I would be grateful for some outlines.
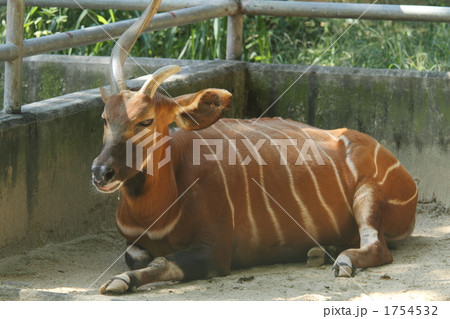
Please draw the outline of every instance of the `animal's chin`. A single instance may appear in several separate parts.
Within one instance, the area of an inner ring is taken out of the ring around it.
[[[95,185],[98,190],[103,193],[112,193],[116,191],[122,186],[123,182],[117,181],[115,181],[105,186]]]

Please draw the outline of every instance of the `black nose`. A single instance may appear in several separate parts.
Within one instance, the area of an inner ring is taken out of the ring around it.
[[[106,165],[102,165],[100,166],[92,166],[91,168],[93,179],[98,183],[107,184],[113,180],[115,173],[115,172],[113,168]]]

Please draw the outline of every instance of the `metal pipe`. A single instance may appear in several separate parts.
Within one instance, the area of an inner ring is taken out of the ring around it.
[[[28,39],[23,42],[23,49],[22,56],[26,57],[43,53],[66,49],[95,43],[109,40],[117,38],[133,24],[136,19],[132,19],[100,26],[65,32],[38,38]],[[238,11],[238,6],[233,2],[227,2],[217,6],[211,5],[182,9],[171,12],[157,14],[144,32],[163,29],[175,26],[185,25],[224,16],[233,15]],[[14,58],[16,52],[9,47],[4,49],[2,44],[0,47],[0,60],[9,60]]]
[[[6,28],[7,32],[6,37],[6,41],[9,46],[14,45],[19,53],[19,55],[16,59],[5,62],[4,89],[4,112],[9,113],[21,113],[21,96],[22,98],[21,85],[22,58],[20,52],[22,48],[23,36],[24,8],[25,10],[24,0],[8,0],[7,7],[7,23]]]
[[[94,27],[77,30],[31,39],[25,40],[23,46],[23,57],[75,47],[86,45],[109,40],[117,38],[137,20],[131,19],[125,21]],[[215,6],[209,5],[205,6],[182,9],[171,12],[157,14],[144,32],[163,29],[171,27],[189,24],[234,14],[238,11],[238,6],[233,2],[228,2],[221,5]]]
[[[243,14],[236,14],[228,17],[227,28],[227,39],[226,60],[241,60],[242,55],[243,37]]]
[[[287,16],[315,17],[334,18],[357,18],[372,5],[368,4],[336,3],[324,2],[262,1],[244,1],[244,14]],[[450,22],[450,7],[403,5],[380,5],[376,4],[364,15],[363,19],[392,20],[403,20],[437,22]],[[59,7],[93,9],[144,10],[148,4],[149,0],[98,0],[94,1],[90,0],[25,0],[25,6],[52,7]],[[163,0],[159,10],[162,11],[169,11],[174,10],[207,4],[214,5],[222,4],[224,0],[186,0],[182,1],[178,0]],[[7,0],[0,0],[0,5],[6,5]]]
[[[292,1],[243,1],[242,13],[252,15],[294,16],[301,17],[341,18],[358,18],[380,20],[403,20],[414,21],[437,22],[450,22],[450,7],[427,6],[405,5],[379,5],[344,3],[336,3]]]
[[[20,51],[18,47],[15,44],[11,43],[7,43],[0,45],[0,61],[5,61],[17,59],[20,55]]]
[[[78,9],[99,9],[103,10],[107,9],[130,10],[144,10],[149,3],[149,0],[94,0],[96,1],[90,0],[25,0],[25,6],[48,7],[58,7]],[[203,0],[163,0],[163,1],[158,11],[169,11],[208,4],[209,5],[217,5],[223,3],[223,0],[211,0],[207,1]],[[0,0],[0,5],[6,5],[7,0]]]

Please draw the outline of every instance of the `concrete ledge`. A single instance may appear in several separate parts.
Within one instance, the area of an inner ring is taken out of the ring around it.
[[[437,199],[450,207],[450,74],[446,73],[376,70],[337,68],[255,64],[221,61],[184,61],[157,59],[138,59],[144,69],[127,63],[130,75],[141,76],[166,64],[180,64],[183,70],[164,83],[163,87],[172,96],[195,92],[208,87],[224,88],[233,93],[233,106],[227,117],[259,117],[296,79],[301,78],[267,111],[266,116],[283,116],[324,128],[348,127],[368,133],[378,139],[397,155],[419,183],[421,200]],[[90,184],[90,164],[101,148],[102,130],[100,119],[103,105],[97,89],[81,91],[26,105],[21,115],[0,115],[0,257],[48,242],[57,242],[97,232],[113,226],[117,194],[109,196],[97,193]],[[40,71],[43,65],[51,63],[62,69],[64,88],[77,89],[82,85],[104,85],[108,82],[106,77],[108,58],[100,58],[40,56],[29,59],[30,67]],[[130,87],[139,87],[145,82],[145,76],[128,82]],[[98,76],[98,82],[86,80]],[[29,80],[37,87],[42,87],[34,81]]]
[[[22,91],[23,104],[31,103],[67,94],[100,87],[109,84],[109,71],[108,67],[110,58],[106,57],[72,56],[54,55],[39,55],[26,58],[23,61],[22,80],[23,78]],[[183,67],[195,64],[202,63],[201,61],[162,59],[134,58],[128,58],[124,67],[125,73],[128,79],[136,78],[154,72],[160,65],[175,64]],[[3,103],[3,77],[0,77],[0,110]],[[4,64],[0,64],[0,71],[3,73]]]

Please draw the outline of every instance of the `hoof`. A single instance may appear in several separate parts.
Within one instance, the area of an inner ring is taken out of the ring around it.
[[[326,258],[327,256],[325,250],[320,247],[313,247],[308,251],[307,258],[307,266],[310,267],[318,267],[325,264],[326,262]]]
[[[341,254],[337,259],[332,269],[333,269],[334,275],[336,277],[352,277],[354,270],[352,266],[352,263],[349,257],[346,256]]]
[[[103,294],[122,294],[126,292],[130,289],[130,279],[128,275],[126,274],[122,274],[113,278],[103,285],[100,289],[100,293]]]
[[[333,246],[328,246],[324,247],[314,247],[309,250],[307,256],[307,266],[312,267],[317,267],[326,264],[332,264],[337,255],[337,249]]]
[[[336,264],[333,266],[334,276],[337,277],[346,277],[348,278],[352,276],[353,272],[353,270],[351,266],[347,264],[343,263],[338,263],[340,264]]]

